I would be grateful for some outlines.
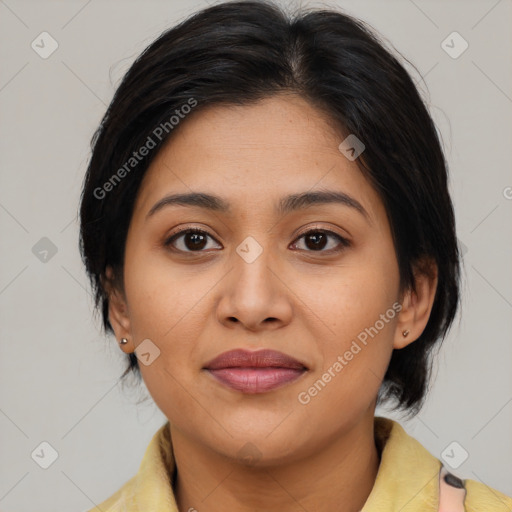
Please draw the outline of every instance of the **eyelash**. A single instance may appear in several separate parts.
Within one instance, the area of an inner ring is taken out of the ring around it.
[[[351,246],[350,242],[339,234],[329,230],[318,228],[313,228],[299,235],[296,240],[303,238],[312,233],[321,233],[333,237],[337,239],[341,248],[335,249],[313,251],[315,250],[305,250],[306,252],[317,253],[324,253],[331,254],[340,252]],[[202,234],[213,239],[215,238],[207,231],[197,228],[185,228],[175,233],[164,241],[165,247],[172,247],[172,244],[180,237],[186,234],[193,233]],[[189,251],[191,250],[184,251],[180,249],[172,248],[172,251],[184,253],[195,253],[208,252],[203,250],[195,251]],[[297,244],[293,241],[293,245]]]

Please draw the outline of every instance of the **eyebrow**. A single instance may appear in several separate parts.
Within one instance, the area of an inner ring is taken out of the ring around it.
[[[359,212],[371,224],[370,216],[360,202],[346,193],[337,191],[309,191],[307,192],[293,194],[283,197],[277,204],[275,209],[277,214],[283,215],[315,205],[328,204],[340,204],[351,208]],[[221,213],[230,213],[230,204],[221,197],[206,193],[198,192],[193,193],[177,194],[167,195],[154,204],[147,214],[146,219],[152,216],[157,212],[168,206],[177,205],[203,208],[204,209]]]

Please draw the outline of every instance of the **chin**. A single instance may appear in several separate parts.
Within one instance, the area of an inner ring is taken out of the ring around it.
[[[238,431],[229,427],[227,431],[234,434],[231,438],[226,432],[222,440],[208,440],[212,449],[243,466],[252,467],[270,467],[292,462],[298,459],[308,451],[302,443],[308,441],[300,439],[300,429],[292,432],[288,429],[272,431],[267,424],[262,424],[259,429],[253,424],[250,431]],[[315,447],[311,447],[310,451],[314,453]]]

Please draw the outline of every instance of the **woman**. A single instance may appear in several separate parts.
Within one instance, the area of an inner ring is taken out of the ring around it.
[[[476,481],[458,479],[395,422],[374,416],[376,403],[387,400],[413,415],[420,409],[427,389],[431,351],[445,337],[459,306],[459,256],[445,160],[434,125],[409,75],[366,25],[344,14],[325,10],[305,12],[290,19],[271,3],[229,2],[207,8],[163,34],[142,53],[125,76],[95,136],[81,201],[81,251],[107,331],[114,333],[129,362],[126,372],[142,377],[152,397],[169,421],[154,435],[137,474],[94,511],[166,511],[341,510],[345,511],[510,510],[512,499]]]

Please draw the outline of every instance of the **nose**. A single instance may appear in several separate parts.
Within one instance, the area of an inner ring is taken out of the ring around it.
[[[217,306],[217,319],[228,328],[241,328],[253,332],[264,330],[273,330],[282,327],[290,322],[293,310],[290,290],[286,285],[286,277],[276,259],[271,257],[270,251],[264,250],[254,258],[254,253],[248,258],[242,250],[245,247],[241,243],[241,247],[235,255],[234,253],[232,270],[221,283],[220,293],[221,297]]]

